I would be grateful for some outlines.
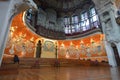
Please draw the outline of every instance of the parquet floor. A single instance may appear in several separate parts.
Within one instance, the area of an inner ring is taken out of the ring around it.
[[[109,67],[39,67],[41,68],[27,69],[19,69],[7,70],[3,71],[2,70],[3,74],[0,74],[0,80],[120,80],[120,68],[118,67],[113,67],[115,68]]]

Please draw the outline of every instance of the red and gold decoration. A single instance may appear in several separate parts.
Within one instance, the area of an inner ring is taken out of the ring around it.
[[[88,60],[88,59],[92,60],[96,60],[96,59],[100,61],[103,60],[107,61],[107,57],[104,46],[103,42],[104,38],[104,35],[100,34],[94,34],[96,35],[88,36],[88,37],[76,40],[70,40],[62,41],[58,41],[59,48],[58,52],[59,58],[67,58],[72,59],[70,58],[75,59],[84,59]]]
[[[5,52],[4,53],[9,56],[15,54],[19,55],[21,57],[33,57],[34,55],[35,47],[36,47],[35,45],[36,41],[39,37],[35,34],[32,33],[24,24],[22,20],[23,13],[22,15],[22,13],[16,16],[15,17],[12,22],[10,29],[10,34],[8,36],[8,40],[6,46]]]
[[[55,58],[55,55],[57,49],[57,53],[58,58],[75,59],[88,59],[102,61],[102,60],[107,61],[107,56],[105,50],[103,40],[104,42],[104,35],[102,34],[95,34],[87,37],[74,40],[59,40],[57,41],[46,39],[43,37],[37,35],[32,32],[31,31],[28,27],[25,26],[22,20],[23,13],[22,15],[22,13],[18,15],[13,19],[12,24],[10,28],[10,33],[8,37],[8,39],[4,53],[4,57],[9,57],[15,54],[16,54],[20,57],[33,57],[35,56],[36,46],[36,42],[37,44],[38,40],[41,40],[42,44],[42,53],[41,58]],[[57,45],[57,48],[56,47]]]

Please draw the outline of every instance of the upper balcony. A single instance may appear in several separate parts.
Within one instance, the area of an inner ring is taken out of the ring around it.
[[[71,14],[59,13],[59,15],[58,17],[58,12],[55,10],[50,8],[42,9],[42,7],[39,7],[39,10],[35,12],[36,11],[32,11],[32,9],[29,9],[29,10],[25,12],[24,19],[24,20],[26,24],[31,30],[37,34],[46,38],[57,40],[63,40],[70,39],[79,38],[94,34],[103,32],[101,30],[101,25],[99,19],[99,15],[98,17],[97,12],[93,6],[88,9],[80,11],[77,9],[76,8],[76,12],[72,12]]]

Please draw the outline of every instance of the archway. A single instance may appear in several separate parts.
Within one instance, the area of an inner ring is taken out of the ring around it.
[[[33,0],[12,0],[8,1],[10,0],[6,0],[4,1],[0,1],[0,9],[4,11],[1,11],[0,13],[0,17],[1,21],[0,28],[0,37],[1,35],[0,42],[0,66],[1,64],[3,55],[7,39],[9,30],[11,23],[11,22],[15,15],[17,15],[17,14],[22,12],[26,10],[26,9],[33,8],[34,10],[38,8],[37,7],[35,3],[34,4]]]
[[[112,46],[115,57],[117,65],[118,66],[120,66],[120,59],[117,47],[116,46],[114,43],[111,43],[111,48]]]

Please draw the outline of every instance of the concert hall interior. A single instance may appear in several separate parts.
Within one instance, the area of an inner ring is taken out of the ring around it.
[[[0,58],[0,80],[8,80],[6,79],[14,80],[34,80],[32,79],[39,80],[119,80],[120,78],[120,34],[120,0],[0,0]],[[18,60],[16,62],[16,55]]]

